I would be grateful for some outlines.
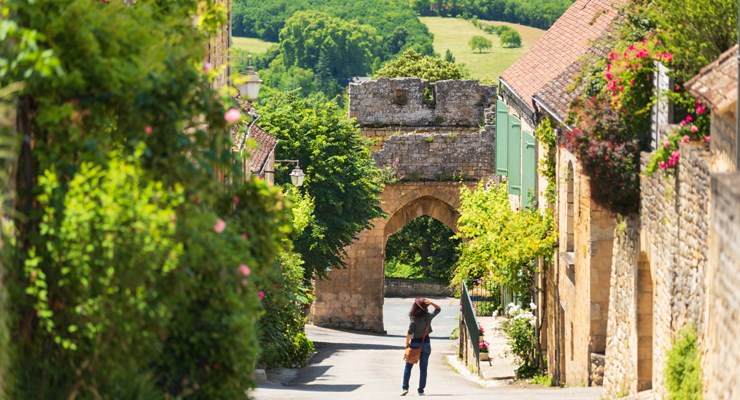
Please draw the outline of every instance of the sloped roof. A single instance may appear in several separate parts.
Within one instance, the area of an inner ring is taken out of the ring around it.
[[[254,140],[257,144],[257,147],[248,149],[250,156],[250,170],[252,174],[261,174],[267,162],[277,143],[277,138],[268,133],[256,124],[252,124],[249,133],[248,138]]]
[[[568,72],[578,69],[577,60],[591,48],[591,42],[606,33],[617,14],[616,5],[623,4],[627,0],[578,0],[565,12],[526,54],[503,73],[500,77],[514,93],[522,99],[532,113],[531,98],[541,90],[542,100],[549,101],[566,96],[566,89],[570,81]],[[554,106],[560,109],[559,99]]]
[[[687,82],[686,87],[693,95],[699,98],[715,112],[723,113],[729,110],[737,102],[738,96],[738,63],[737,59],[738,51],[738,45],[735,46],[721,55],[717,60],[706,66],[695,76]]]

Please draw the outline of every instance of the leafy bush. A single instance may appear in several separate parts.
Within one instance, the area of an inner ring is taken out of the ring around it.
[[[388,62],[375,72],[376,78],[383,77],[391,78],[402,77],[415,77],[423,79],[427,79],[431,82],[442,80],[466,79],[467,75],[461,67],[455,64],[433,56],[422,56],[411,48],[401,55]]]
[[[666,371],[665,369],[666,388],[668,392],[668,399],[673,400],[697,400],[702,399],[702,373],[700,355],[697,345],[697,337],[695,329],[692,325],[682,329],[677,335],[672,348],[667,352]]]
[[[524,310],[512,303],[508,306],[507,312],[508,318],[502,325],[502,330],[507,334],[508,338],[507,343],[513,356],[518,366],[517,371],[520,378],[527,378],[533,376],[540,371],[538,352],[538,346],[535,334],[536,319],[530,310]]]
[[[125,158],[113,152],[107,166],[102,167],[86,161],[67,184],[67,190],[63,192],[59,174],[54,170],[47,170],[39,179],[40,194],[37,199],[45,211],[40,226],[40,238],[45,245],[31,248],[24,265],[25,289],[36,315],[41,331],[39,341],[48,345],[48,353],[37,347],[27,349],[33,354],[28,361],[34,360],[39,363],[22,371],[31,374],[37,370],[39,377],[22,376],[20,385],[30,385],[29,379],[42,381],[35,386],[73,397],[82,393],[90,394],[93,388],[102,393],[118,391],[120,382],[112,379],[118,375],[125,375],[128,368],[145,368],[159,348],[159,337],[166,325],[169,314],[167,291],[161,284],[174,272],[183,249],[175,236],[175,210],[184,200],[181,186],[168,187],[157,181],[147,181],[137,160],[141,156],[140,152]],[[71,368],[50,368],[55,365],[69,365]],[[42,372],[36,368],[50,369]]]
[[[500,35],[500,40],[502,47],[507,48],[516,48],[521,47],[522,43],[522,39],[520,34],[516,31],[512,29],[508,30]]]

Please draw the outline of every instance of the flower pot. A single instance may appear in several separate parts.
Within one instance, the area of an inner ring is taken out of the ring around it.
[[[480,355],[480,361],[486,361],[490,360],[488,352],[481,352]]]

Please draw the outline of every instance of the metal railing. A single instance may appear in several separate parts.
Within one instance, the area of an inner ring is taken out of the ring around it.
[[[476,367],[478,372],[480,373],[480,363],[479,340],[479,325],[477,321],[475,310],[468,292],[465,282],[462,283],[461,298],[461,307],[463,322],[465,326],[467,335],[476,359]]]

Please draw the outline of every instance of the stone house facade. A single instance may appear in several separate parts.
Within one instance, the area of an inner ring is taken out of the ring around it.
[[[204,61],[210,63],[213,68],[221,71],[220,73],[212,83],[212,87],[216,89],[230,85],[231,69],[230,61],[231,57],[231,10],[232,0],[215,0],[216,4],[223,9],[226,14],[228,23],[224,24],[217,33],[211,36],[208,45],[207,59]]]
[[[604,389],[607,398],[619,397],[652,388],[652,398],[663,398],[667,395],[664,380],[666,355],[679,331],[688,325],[695,326],[702,360],[704,396],[710,399],[732,399],[740,397],[738,380],[740,353],[737,337],[740,333],[740,265],[736,243],[740,229],[739,177],[734,157],[737,90],[737,46],[704,69],[687,84],[687,88],[712,110],[711,144],[682,143],[680,160],[675,175],[665,177],[659,173],[641,179],[641,200],[640,213],[620,223],[614,247]],[[651,155],[645,154],[644,163]]]
[[[555,383],[569,385],[601,384],[600,372],[606,347],[606,333],[613,234],[616,223],[614,216],[591,200],[589,179],[583,172],[574,154],[563,148],[547,149],[537,142],[535,167],[548,156],[554,158],[556,163],[556,182],[549,182],[541,173],[537,174],[534,193],[539,209],[554,207],[560,239],[553,266],[544,264],[538,280],[538,322],[541,328],[541,347],[547,351],[548,371]],[[565,122],[569,104],[578,93],[568,90],[574,75],[580,71],[582,55],[596,51],[594,41],[608,34],[612,23],[617,15],[616,6],[625,2],[621,0],[577,0],[545,34],[530,51],[502,74],[500,80],[501,107],[521,124],[521,132],[534,132],[540,122],[546,118],[550,120],[558,136],[570,129]],[[548,205],[544,194],[548,185],[556,185],[557,200],[555,205]],[[499,170],[500,136],[503,130],[497,120],[497,174]]]

